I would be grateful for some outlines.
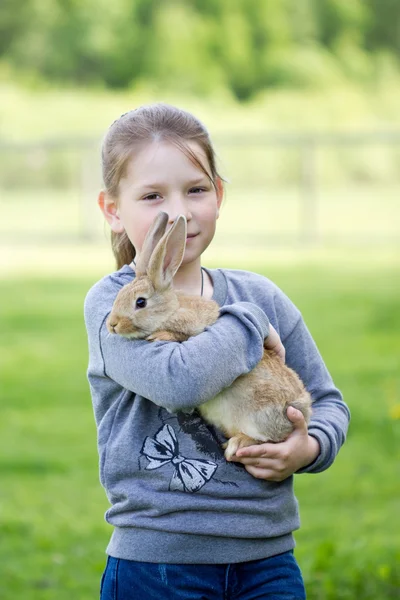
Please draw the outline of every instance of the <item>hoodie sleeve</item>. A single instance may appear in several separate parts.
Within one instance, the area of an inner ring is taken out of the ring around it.
[[[286,351],[286,363],[298,373],[312,397],[312,414],[308,429],[310,435],[318,440],[320,447],[320,453],[313,463],[298,471],[298,473],[318,473],[328,468],[333,462],[346,437],[350,416],[349,410],[343,399],[341,394],[334,384],[315,343],[301,316],[293,329],[283,341]]]
[[[263,354],[263,342],[269,331],[269,321],[262,309],[250,302],[240,302],[222,307],[217,322],[198,335],[184,342],[150,342],[143,340],[130,340],[117,335],[110,335],[105,325],[112,303],[108,302],[108,310],[98,304],[105,302],[101,294],[89,293],[85,303],[85,320],[88,333],[91,359],[89,369],[101,377],[110,378],[122,387],[148,399],[172,412],[191,409],[208,400],[230,385],[237,377],[252,370],[261,359]]]

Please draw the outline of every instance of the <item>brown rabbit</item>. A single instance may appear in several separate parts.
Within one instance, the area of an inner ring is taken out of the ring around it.
[[[180,215],[166,233],[168,215],[160,212],[147,233],[136,267],[136,278],[119,291],[107,321],[108,330],[126,337],[150,340],[183,341],[200,333],[215,322],[219,315],[219,307],[216,302],[197,296],[192,296],[173,290],[172,281],[183,259],[186,243],[186,218]],[[311,398],[297,374],[283,363],[274,351],[265,350],[262,359],[252,371],[237,378],[230,387],[223,390],[214,398],[200,405],[197,409],[207,421],[220,428],[229,439],[225,446],[225,458],[232,458],[238,448],[264,442],[281,442],[293,431],[293,425],[285,414],[289,405],[301,411],[308,423],[311,413]]]

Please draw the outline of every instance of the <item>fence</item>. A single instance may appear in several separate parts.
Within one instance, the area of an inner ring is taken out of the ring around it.
[[[230,179],[227,189],[227,203],[218,233],[221,244],[233,237],[247,244],[300,243],[377,243],[398,242],[400,238],[400,132],[381,132],[364,133],[304,134],[276,133],[253,135],[233,135],[215,136],[215,144],[222,163],[222,173]],[[97,193],[101,186],[100,161],[100,143],[98,139],[74,140],[66,139],[25,144],[0,143],[0,203],[2,214],[0,229],[1,239],[7,242],[56,241],[97,241],[104,235],[103,220],[96,205]]]

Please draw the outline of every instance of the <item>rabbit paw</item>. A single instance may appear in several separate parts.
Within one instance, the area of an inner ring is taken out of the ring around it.
[[[225,450],[225,457],[227,461],[231,460],[236,453],[239,448],[255,445],[259,444],[260,442],[246,435],[246,434],[241,433],[229,439],[229,441],[222,445]]]
[[[145,339],[148,341],[177,341],[176,338],[173,333],[170,332],[165,330],[159,330],[161,331],[157,331],[150,335]]]

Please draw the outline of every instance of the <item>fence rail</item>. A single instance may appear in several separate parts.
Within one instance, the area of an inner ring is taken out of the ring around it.
[[[307,243],[352,236],[354,240],[400,241],[400,131],[326,132],[310,133],[272,132],[256,134],[218,134],[213,137],[222,160],[228,154],[228,172],[235,174],[229,190],[229,201],[234,211],[240,212],[240,203],[244,193],[257,198],[257,207],[268,206],[268,210],[281,220],[273,230],[266,232],[269,241],[290,239]],[[13,212],[26,213],[19,226],[8,231],[6,225],[0,226],[1,239],[23,238],[96,240],[103,233],[97,217],[95,197],[101,184],[99,166],[100,138],[65,138],[26,142],[12,142],[0,140],[0,201],[3,216]],[[337,202],[337,212],[345,210],[354,221],[354,232],[339,226],[334,232],[333,221],[340,220],[333,207]],[[265,232],[243,226],[241,233],[243,239],[261,240]],[[355,222],[365,219],[361,196],[366,196],[368,200],[364,208],[372,213],[366,231]],[[47,210],[50,222],[29,217],[37,209]],[[333,164],[340,182],[329,181],[329,170]],[[296,213],[296,223],[283,226],[290,211]],[[281,210],[272,207],[272,195],[280,200]],[[65,215],[65,222],[62,228],[60,222]],[[72,204],[67,211],[65,203]],[[387,229],[384,223],[387,213]],[[49,226],[52,217],[55,223]]]

